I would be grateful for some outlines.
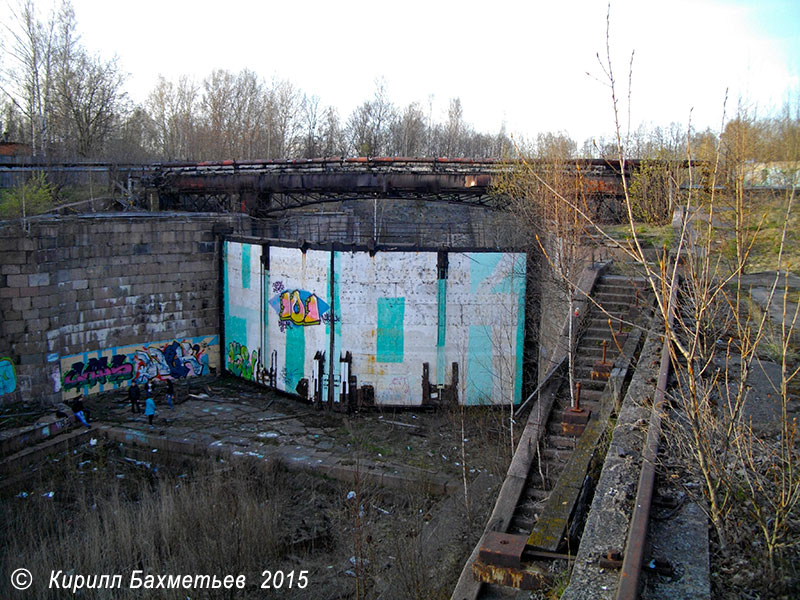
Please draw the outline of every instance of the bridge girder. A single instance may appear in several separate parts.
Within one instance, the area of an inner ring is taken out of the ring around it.
[[[228,210],[245,210],[256,216],[265,216],[321,203],[369,199],[419,199],[472,205],[499,210],[507,206],[509,199],[491,189],[494,178],[519,168],[519,163],[512,161],[457,159],[366,158],[196,163],[155,165],[151,175],[144,184],[158,193],[162,208],[222,207],[218,200],[222,195],[232,199],[227,204]],[[582,172],[589,195],[612,197],[621,195],[619,167],[607,161],[580,160],[568,163],[566,168]]]

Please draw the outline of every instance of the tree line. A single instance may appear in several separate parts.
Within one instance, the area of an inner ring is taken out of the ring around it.
[[[390,98],[383,80],[376,81],[374,93],[342,119],[336,108],[324,105],[318,96],[307,94],[285,78],[267,80],[248,68],[237,72],[215,70],[199,82],[185,76],[171,81],[162,77],[141,105],[131,102],[125,91],[126,78],[115,58],[109,60],[91,53],[80,43],[74,11],[69,0],[65,0],[42,16],[32,0],[21,0],[0,30],[0,133],[3,139],[30,145],[32,155],[49,160],[91,159],[124,162],[275,159],[344,156],[393,156],[507,158],[520,155],[565,158],[616,158],[616,140],[599,137],[586,140],[581,147],[565,133],[541,133],[532,138],[510,137],[503,124],[496,133],[479,132],[465,120],[461,100],[453,97],[443,118],[435,117],[431,102],[396,105]],[[699,131],[674,123],[666,127],[641,127],[629,135],[628,146],[633,157],[672,160],[713,157],[717,147],[753,161],[790,160],[800,134],[800,105],[786,105],[782,113],[758,118],[744,109],[719,134],[709,129]]]
[[[377,81],[374,93],[342,120],[335,108],[323,105],[318,96],[306,94],[287,79],[266,80],[247,68],[237,73],[217,69],[199,82],[183,76],[172,82],[161,77],[143,104],[133,104],[125,92],[125,77],[116,59],[107,60],[89,53],[76,34],[76,17],[70,2],[65,0],[45,15],[39,14],[33,0],[24,0],[12,10],[12,19],[2,27],[0,42],[0,91],[2,95],[0,130],[4,140],[28,144],[34,156],[55,160],[78,158],[120,161],[307,158],[326,156],[379,156],[383,155],[473,157],[500,157],[511,152],[511,140],[502,127],[495,135],[478,132],[464,120],[461,100],[451,99],[445,120],[439,121],[417,101],[401,108],[390,100],[384,81]]]

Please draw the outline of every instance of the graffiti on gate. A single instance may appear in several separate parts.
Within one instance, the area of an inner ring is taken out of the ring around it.
[[[325,320],[330,307],[314,293],[301,289],[289,290],[283,289],[281,282],[275,282],[272,289],[282,292],[270,299],[270,304],[279,315],[279,324],[281,331],[285,331],[287,327],[296,326],[309,326],[318,325]]]
[[[230,342],[228,348],[227,365],[226,367],[228,371],[237,376],[253,381],[258,373],[258,353],[254,350],[250,353],[247,347],[237,342]]]
[[[390,404],[403,404],[407,403],[410,395],[410,386],[407,377],[401,377],[393,377],[391,381],[387,386],[385,392],[381,394],[383,401]]]
[[[17,379],[14,365],[9,358],[2,358],[0,361],[0,396],[13,393],[17,387]]]
[[[111,361],[109,365],[109,357],[103,357],[91,358],[84,362],[80,360],[72,363],[71,368],[64,374],[63,386],[65,390],[77,389],[83,386],[92,386],[109,383],[118,384],[132,379],[134,370],[132,365],[124,354],[116,354],[111,357]]]

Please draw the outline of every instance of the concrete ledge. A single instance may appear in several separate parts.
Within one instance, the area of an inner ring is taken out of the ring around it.
[[[0,474],[3,478],[0,482],[0,486],[4,487],[17,479],[27,477],[23,469],[31,463],[41,461],[43,457],[49,454],[66,451],[75,447],[98,432],[95,428],[87,429],[82,427],[76,430],[24,449],[0,460]]]
[[[67,431],[76,421],[74,415],[70,415],[61,419],[54,416],[42,420],[34,425],[0,432],[0,456],[7,456],[20,451],[27,447],[34,445]]]
[[[307,448],[298,451],[292,446],[276,446],[260,452],[237,450],[235,443],[218,440],[207,443],[165,436],[161,433],[107,426],[98,426],[97,431],[110,440],[137,447],[160,451],[162,455],[203,456],[225,460],[253,460],[279,461],[291,471],[301,471],[319,474],[336,480],[352,483],[359,481],[399,490],[410,490],[438,495],[453,495],[462,489],[462,484],[439,474],[403,465],[362,460],[336,458],[328,452]]]

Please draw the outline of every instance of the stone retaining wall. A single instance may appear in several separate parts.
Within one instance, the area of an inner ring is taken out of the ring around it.
[[[0,227],[0,405],[22,400],[52,402],[77,393],[91,393],[125,383],[135,376],[148,377],[171,366],[183,371],[191,368],[187,351],[202,351],[202,366],[215,369],[219,362],[219,347],[212,344],[219,331],[219,262],[217,231],[250,234],[250,219],[241,215],[142,213],[138,214],[101,214],[30,219],[23,228],[18,222]],[[137,364],[135,346],[152,359],[148,365]],[[66,373],[71,372],[73,387],[64,390]],[[151,346],[161,349],[162,355],[150,350]]]

